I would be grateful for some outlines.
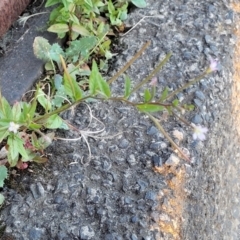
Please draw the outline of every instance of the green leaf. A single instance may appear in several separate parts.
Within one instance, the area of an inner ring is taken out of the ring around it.
[[[125,10],[121,12],[119,18],[123,21],[125,21],[127,18],[128,17],[127,10]]]
[[[22,139],[16,136],[15,137],[15,141],[17,142],[18,150],[21,155],[24,159],[29,159],[29,157],[27,153],[25,148],[24,147],[24,143]]]
[[[12,120],[12,110],[10,105],[6,99],[1,95],[1,91],[0,93],[0,118],[4,118],[8,120]]]
[[[52,25],[47,29],[49,32],[60,33],[65,33],[69,31],[69,26],[67,24],[63,23],[57,23]]]
[[[63,77],[59,74],[55,74],[54,77],[54,85],[56,89],[60,89],[63,85],[62,86],[63,81]]]
[[[151,100],[152,96],[151,95],[151,91],[150,93],[149,89],[145,89],[144,94],[144,101],[147,102]]]
[[[54,138],[55,134],[56,133],[52,132],[50,133],[49,133],[45,135],[38,139],[38,141],[41,147],[41,151],[42,150],[48,147],[52,142]]]
[[[62,126],[61,124],[60,129],[69,130],[69,127],[67,123],[63,121]]]
[[[43,163],[47,162],[48,159],[45,157],[43,157],[37,156],[32,159],[32,160],[37,163]]]
[[[75,10],[75,6],[73,7],[70,6],[70,8],[73,8],[74,8],[74,10],[72,9],[70,11],[70,13],[72,11],[72,13],[71,13],[70,14],[69,20],[70,19],[71,20],[73,24],[77,24],[78,26],[79,22],[79,19],[74,13]]]
[[[43,150],[51,144],[53,139],[55,135],[54,132],[49,133],[42,137],[39,138],[39,140],[34,132],[32,132],[31,139],[32,145],[33,145],[35,149],[43,151],[41,150]],[[35,161],[35,158],[34,156],[33,161]],[[38,159],[38,158],[36,159],[37,161]]]
[[[154,112],[163,111],[165,108],[162,106],[149,103],[145,103],[147,104],[139,104],[135,106],[137,107],[139,111],[144,112]]]
[[[178,99],[174,99],[172,102],[173,106],[176,107],[179,105],[179,100]]]
[[[93,4],[91,0],[85,0],[83,1],[89,5],[89,7],[91,7],[92,9],[93,5]]]
[[[31,130],[36,130],[41,128],[43,126],[41,124],[31,123],[28,125],[28,128]]]
[[[34,99],[31,103],[21,102],[22,108],[22,113],[19,119],[20,122],[23,123],[27,121],[30,122],[33,118],[35,114],[36,110],[37,103],[34,97]]]
[[[22,156],[21,161],[22,162],[26,162],[31,161],[35,158],[38,153],[36,153],[29,149],[26,149],[27,155],[28,153],[28,158],[26,159],[25,160]]]
[[[4,180],[7,178],[8,174],[7,168],[5,166],[1,165],[0,166],[0,188],[2,188],[4,184]],[[0,206],[1,204],[1,198],[0,200]]]
[[[88,36],[90,37],[82,37],[81,39],[77,40],[71,42],[69,48],[67,48],[66,52],[66,56],[71,59],[72,59],[73,62],[75,62],[79,59],[79,55],[81,55],[82,58],[86,58],[88,56],[89,52],[92,48],[94,48],[97,43],[97,38],[93,36]]]
[[[8,155],[7,156],[8,162],[10,165],[10,167],[15,167],[19,159],[19,154],[14,158],[12,158],[11,154],[8,150]]]
[[[0,207],[2,205],[5,199],[3,195],[1,193],[0,195]]]
[[[56,114],[55,114],[51,116],[47,119],[47,121],[44,125],[46,128],[51,129],[55,129],[60,128],[60,125],[61,127],[63,121],[61,117],[60,117]]]
[[[92,35],[90,33],[86,28],[79,24],[72,24],[71,30],[83,36],[88,36]]]
[[[131,0],[131,1],[136,7],[141,8],[145,8],[147,5],[145,1],[146,0]]]
[[[24,145],[24,143],[22,139],[18,136],[14,134],[12,134],[8,137],[8,141],[7,141],[9,148],[8,146],[8,151],[9,155],[8,156],[11,161],[10,163],[11,167],[15,166],[17,162],[19,157],[19,152],[24,159],[29,159],[29,157],[23,145]]]
[[[52,45],[49,51],[49,56],[51,59],[52,60],[58,63],[60,63],[61,62],[60,57],[61,54],[64,58],[65,53],[64,52],[60,46],[60,45],[56,43]]]
[[[21,110],[21,104],[18,102],[17,102],[13,105],[12,110],[13,121],[18,122],[20,120],[21,114],[22,113]]]
[[[108,11],[110,14],[111,15],[115,15],[115,13],[116,11],[114,6],[111,0],[109,0],[108,5]]]
[[[4,128],[6,129],[1,129],[0,132],[0,144],[6,137],[7,139],[7,137],[9,134],[8,128]]]
[[[56,22],[57,18],[62,15],[60,14],[62,13],[60,13],[63,6],[61,5],[63,4],[59,5],[59,6],[54,8],[51,12],[49,18],[49,23],[52,24],[55,22]]]
[[[38,139],[35,133],[36,132],[32,132],[31,137],[31,142],[33,146],[34,146],[37,150],[39,145],[38,144]]]
[[[164,100],[167,98],[168,94],[168,90],[169,92],[168,87],[166,87],[162,93],[161,98],[160,96],[159,102],[165,101]]]
[[[7,129],[11,120],[3,119],[0,118],[0,127],[1,131],[3,128],[1,127],[4,127],[4,129]]]
[[[65,73],[63,78],[64,80],[64,87],[66,94],[70,97],[75,101],[79,100],[80,99],[81,99],[83,94],[81,89],[76,81],[72,76],[66,74]]]
[[[38,88],[37,93],[38,91],[37,98],[38,102],[40,103],[43,108],[47,111],[51,110],[52,107],[50,99],[46,95],[42,90],[43,89]]]
[[[189,111],[193,111],[195,108],[196,107],[192,104],[184,104],[183,107],[184,108]]]
[[[72,5],[71,2],[72,4],[74,0],[61,0],[61,1],[66,9],[70,11]]]
[[[46,62],[50,60],[49,53],[50,48],[51,50],[51,46],[48,41],[48,40],[42,37],[36,37],[34,40],[33,47],[34,53],[36,57]]]
[[[46,71],[54,71],[54,69],[55,71],[54,66],[50,60],[49,62],[45,63],[44,68]]]
[[[89,80],[89,87],[90,93],[94,95],[97,93],[99,93],[105,96],[106,97],[110,97],[111,95],[111,93],[110,88],[108,83],[104,80],[99,72],[97,65],[95,61],[96,60],[93,60],[92,67],[92,69]]]
[[[151,100],[155,97],[156,93],[156,86],[152,86],[151,89],[151,97],[152,95]]]
[[[49,7],[56,4],[61,2],[61,0],[48,0],[45,5],[45,7]]]
[[[67,98],[67,94],[65,89],[63,85],[62,85],[57,89],[56,93],[53,98],[52,101],[53,106],[57,107],[57,108],[61,107],[64,102],[64,100],[65,102]]]
[[[15,139],[14,134],[10,134],[12,135],[9,135],[8,140],[7,142],[9,147],[8,150],[8,152],[11,160],[12,159],[15,163],[15,159],[17,162],[19,154],[18,147],[18,143]],[[10,163],[11,166],[13,166],[13,163]],[[16,162],[14,165],[15,167]]]
[[[127,77],[126,75],[125,80],[125,85],[124,98],[128,99],[127,98],[129,97],[131,90],[131,81],[128,75]]]

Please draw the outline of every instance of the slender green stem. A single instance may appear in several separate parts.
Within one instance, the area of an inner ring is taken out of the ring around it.
[[[39,116],[33,119],[33,122],[37,123],[38,122],[48,118],[53,115],[56,114],[58,114],[67,110],[71,108],[72,107],[73,107],[87,99],[92,97],[93,96],[89,95],[85,97],[80,99],[73,103],[70,103],[66,104],[60,108],[57,109],[51,112],[44,115]]]
[[[180,92],[181,92],[190,86],[196,83],[206,76],[209,73],[206,71],[204,72],[200,75],[191,81],[190,81],[183,86],[177,89],[167,96],[164,100],[166,100],[172,98],[172,97]]]
[[[164,103],[155,102],[139,103],[135,103],[130,101],[123,97],[111,97],[106,100],[117,101],[121,101],[126,103],[130,105],[135,107],[141,105],[149,104],[150,105],[156,105],[165,107],[169,107],[173,105],[171,103],[167,104],[169,103],[163,104]],[[93,99],[100,100],[105,100],[107,99],[96,97],[92,97]]]
[[[137,103],[134,105],[139,105],[137,106],[142,105],[149,104],[150,105],[154,105],[166,107],[172,107],[172,104],[169,103],[168,105],[168,103],[166,104],[158,102],[145,102],[143,103]]]
[[[160,70],[167,62],[170,58],[172,54],[173,53],[168,53],[166,56],[151,73],[131,91],[129,95],[130,95],[135,92],[140,88],[146,83],[152,79]]]
[[[191,123],[189,123],[186,119],[181,116],[177,115],[173,110],[172,113],[172,114],[184,123],[188,126],[192,127]]]
[[[177,149],[182,156],[185,160],[190,161],[189,157],[184,154],[182,150],[179,147],[171,138],[163,128],[159,122],[155,117],[150,114],[146,112],[145,113],[148,117],[149,115],[149,118],[153,121],[156,126],[162,133],[172,145],[175,149]]]
[[[149,40],[148,42],[144,44],[142,48],[138,51],[130,61],[126,63],[124,67],[117,72],[118,73],[114,75],[108,82],[108,84],[111,84],[113,82],[122,74],[132,65],[135,60],[136,62],[136,59],[140,57],[140,56],[144,51],[150,44],[151,43]]]

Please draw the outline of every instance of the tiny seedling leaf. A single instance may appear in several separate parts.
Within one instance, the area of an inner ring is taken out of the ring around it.
[[[149,89],[145,89],[144,94],[144,102],[148,102],[152,99],[151,92],[150,93]]]
[[[183,107],[184,108],[189,111],[193,111],[195,107],[193,104],[184,104]]]
[[[179,105],[179,100],[178,99],[174,99],[172,102],[173,106],[176,107]]]
[[[159,101],[161,102],[165,100],[166,99],[168,95],[168,90],[169,92],[168,87],[166,87],[162,93],[162,94]]]

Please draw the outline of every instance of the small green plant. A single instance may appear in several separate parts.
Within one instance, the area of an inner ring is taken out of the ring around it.
[[[9,173],[7,167],[16,167],[21,170],[28,167],[29,162],[43,163],[47,161],[44,151],[54,140],[54,133],[50,130],[61,129],[69,130],[73,127],[63,120],[59,114],[77,105],[90,99],[95,99],[99,101],[118,101],[123,102],[134,107],[142,113],[146,114],[169,141],[174,149],[178,151],[182,158],[188,161],[191,160],[171,138],[161,125],[156,115],[162,112],[167,112],[190,126],[194,130],[193,139],[205,140],[206,128],[188,123],[182,116],[182,110],[193,110],[194,106],[190,104],[182,104],[175,98],[176,94],[197,82],[211,72],[218,70],[217,60],[210,59],[210,66],[202,74],[175,91],[171,92],[166,88],[159,95],[157,87],[156,75],[171,57],[170,53],[163,59],[149,75],[138,84],[134,85],[129,77],[125,75],[125,86],[121,96],[111,96],[111,84],[137,59],[150,43],[145,44],[141,50],[114,76],[108,82],[101,74],[102,59],[92,57],[92,53],[110,58],[111,54],[109,50],[111,41],[107,36],[110,30],[107,20],[103,19],[102,14],[108,17],[110,24],[119,26],[127,15],[127,8],[129,1],[138,7],[146,7],[145,0],[118,1],[84,0],[48,0],[46,6],[58,5],[51,14],[49,31],[56,32],[62,39],[67,33],[70,41],[68,46],[64,49],[56,43],[51,45],[46,39],[39,37],[34,39],[33,47],[36,57],[44,61],[48,76],[45,81],[37,83],[33,96],[27,101],[20,101],[11,106],[5,98],[0,94],[0,155],[0,189]],[[143,90],[142,99],[138,102],[130,101],[132,93]],[[5,198],[0,193],[0,206]]]
[[[95,53],[100,54],[100,56],[104,56],[108,61],[112,56],[110,49],[111,40],[108,36],[114,35],[113,30],[111,30],[110,26],[116,26],[120,29],[127,17],[129,1],[125,0],[114,1],[110,0],[101,1],[101,0],[48,0],[45,6],[49,7],[54,5],[58,5],[51,13],[49,21],[50,25],[48,31],[56,33],[60,39],[68,36],[70,43],[69,51],[66,52],[66,54],[74,55],[74,63],[77,59],[76,50],[78,46],[82,45],[81,41],[87,41],[80,39],[84,37],[91,37],[100,41],[99,47],[95,49]],[[143,0],[132,0],[131,3],[138,7],[145,7],[147,3]]]
[[[136,108],[141,112],[147,114],[165,136],[184,159],[189,160],[189,156],[185,155],[164,130],[160,123],[153,114],[165,111],[178,117],[176,111],[181,112],[182,108],[192,109],[192,105],[181,105],[174,97],[175,95],[189,86],[196,83],[206,75],[217,70],[217,65],[216,61],[212,60],[209,68],[201,75],[180,88],[170,93],[165,89],[159,98],[156,93],[156,82],[153,78],[157,73],[171,57],[169,53],[162,62],[158,64],[155,70],[139,84],[132,86],[132,82],[126,75],[125,80],[125,86],[123,94],[117,97],[112,97],[110,85],[117,77],[127,69],[126,66],[110,80],[106,81],[101,74],[96,62],[93,60],[90,73],[88,77],[88,90],[84,92],[79,81],[78,83],[76,76],[79,72],[71,72],[64,59],[65,53],[61,56],[62,50],[57,50],[53,55],[51,49],[56,47],[56,45],[51,45],[43,38],[36,38],[34,44],[34,51],[37,57],[51,62],[56,61],[62,70],[60,74],[53,74],[49,82],[43,84],[39,83],[36,88],[34,96],[29,102],[18,102],[11,106],[3,96],[0,96],[0,141],[6,150],[7,165],[11,167],[17,167],[21,169],[27,168],[29,162],[43,163],[47,160],[44,154],[43,150],[50,145],[54,138],[54,133],[46,133],[47,129],[51,130],[56,129],[69,129],[69,125],[59,116],[60,113],[79,104],[89,99],[96,99],[100,101],[110,100],[124,102]],[[143,99],[139,102],[134,102],[129,100],[130,96],[141,88],[146,83],[148,87],[143,92]],[[194,137],[202,140],[206,129],[191,125],[195,129]],[[5,166],[0,166],[0,188],[7,175],[7,170]],[[46,92],[46,86],[51,90]],[[0,200],[3,200],[3,196],[0,196]]]

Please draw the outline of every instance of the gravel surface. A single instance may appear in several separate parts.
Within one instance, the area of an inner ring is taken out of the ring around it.
[[[126,26],[133,26],[145,16],[149,16],[131,31],[120,39],[120,43],[125,49],[116,59],[111,72],[111,76],[129,60],[146,41],[151,40],[151,45],[144,53],[130,68],[127,73],[134,82],[138,82],[149,73],[169,51],[174,55],[157,76],[159,92],[167,86],[174,90],[187,81],[201,73],[209,64],[209,57],[218,58],[221,64],[221,70],[205,78],[198,84],[177,95],[180,101],[188,100],[196,105],[196,110],[186,116],[193,122],[209,128],[206,141],[202,142],[193,141],[190,129],[170,116],[159,115],[163,125],[175,139],[191,156],[191,163],[182,160],[172,151],[168,142],[147,117],[139,113],[131,107],[117,102],[89,103],[92,113],[94,117],[91,122],[88,106],[83,104],[71,111],[64,113],[64,118],[71,122],[78,130],[67,132],[60,131],[55,134],[59,137],[71,139],[78,138],[80,129],[91,146],[91,160],[86,143],[83,138],[77,141],[56,141],[48,148],[49,160],[45,165],[31,165],[32,172],[22,172],[20,176],[13,176],[2,192],[8,200],[1,212],[0,220],[2,225],[6,226],[5,234],[13,235],[13,239],[28,239],[32,240],[49,239],[115,240],[206,239],[240,239],[239,222],[240,218],[239,189],[239,136],[236,112],[238,108],[232,99],[234,82],[233,59],[237,38],[232,34],[237,15],[231,9],[228,1],[193,0],[171,1],[161,1],[147,0],[148,8],[134,10],[129,16]],[[121,93],[123,88],[123,79],[119,78],[112,86],[114,93]],[[91,133],[103,129],[105,130],[99,135]],[[140,98],[137,93],[131,100]]]

